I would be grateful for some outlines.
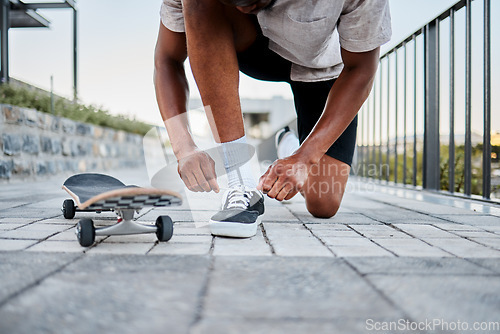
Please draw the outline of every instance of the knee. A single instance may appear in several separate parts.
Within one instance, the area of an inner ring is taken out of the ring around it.
[[[340,200],[333,199],[328,201],[315,201],[311,203],[306,202],[307,209],[311,215],[317,218],[323,218],[327,219],[333,217],[337,212],[340,206]]]

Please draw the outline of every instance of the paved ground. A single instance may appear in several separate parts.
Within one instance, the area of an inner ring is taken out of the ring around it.
[[[79,246],[74,235],[76,220],[64,220],[59,208],[66,195],[60,188],[64,177],[42,182],[0,185],[0,333],[318,333],[409,333],[466,332],[473,333],[500,332],[500,208],[437,195],[372,185],[352,179],[339,214],[330,220],[316,219],[308,214],[300,197],[284,204],[268,200],[262,226],[255,237],[243,240],[212,237],[205,223],[217,208],[217,199],[189,196],[181,207],[140,212],[139,220],[152,223],[157,215],[168,213],[175,221],[174,238],[168,243],[157,243],[154,235],[99,238],[96,245],[86,249]],[[144,170],[112,173],[127,183],[146,184],[148,179]],[[77,217],[92,217],[97,225],[110,224],[115,219],[113,214],[77,213]],[[482,331],[477,326],[491,329]],[[391,325],[394,331],[385,330]]]

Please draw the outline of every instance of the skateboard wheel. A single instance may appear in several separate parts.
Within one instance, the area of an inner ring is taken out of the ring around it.
[[[168,241],[172,238],[173,234],[173,223],[172,219],[168,216],[159,216],[156,221],[157,230],[156,233],[157,237],[159,241]]]
[[[79,242],[81,246],[85,247],[89,247],[90,246],[94,243],[95,239],[95,228],[92,219],[84,218],[79,221],[76,228],[77,228],[77,237]]]
[[[74,201],[70,199],[68,199],[63,202],[63,206],[62,209],[64,218],[69,219],[70,219],[74,218],[75,214],[75,208]]]

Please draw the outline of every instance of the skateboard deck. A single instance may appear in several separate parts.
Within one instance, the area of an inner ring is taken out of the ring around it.
[[[101,211],[120,209],[140,209],[146,206],[167,206],[181,204],[182,200],[180,195],[173,191],[150,188],[144,188],[131,185],[126,185],[117,179],[108,175],[91,173],[84,173],[75,175],[67,179],[63,184],[63,188],[74,200],[79,210],[92,210]]]
[[[180,205],[182,201],[181,196],[176,192],[152,188],[146,188],[130,185],[126,185],[117,179],[108,175],[91,173],[85,173],[72,176],[65,181],[62,187],[72,198],[64,201],[62,211],[65,218],[72,219],[75,215],[75,211],[114,211],[119,217],[115,225],[96,228],[92,219],[86,218],[80,219],[76,227],[76,232],[79,243],[85,247],[91,246],[95,241],[96,236],[122,235],[146,233],[156,233],[158,241],[169,241],[173,234],[173,222],[169,216],[159,216],[156,220],[155,225],[141,223],[133,220],[134,213],[147,206],[154,207],[176,205]]]

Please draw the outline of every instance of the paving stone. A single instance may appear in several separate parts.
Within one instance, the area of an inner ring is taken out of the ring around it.
[[[114,255],[110,257],[85,255],[83,259],[73,264],[60,273],[51,277],[7,305],[0,312],[0,322],[4,333],[38,333],[43,332],[76,333],[163,333],[167,329],[169,333],[187,333],[196,313],[199,299],[208,269],[208,258],[201,257],[141,256],[134,257]]]
[[[432,245],[440,248],[457,256],[465,258],[472,258],[495,257],[500,257],[500,251],[496,250],[490,248],[462,238],[448,238],[444,239],[436,238],[432,238],[425,240]]]
[[[385,248],[389,250],[399,256],[404,257],[450,257],[454,255],[452,255],[438,248],[433,247],[420,240],[416,239],[400,238],[396,239],[380,238],[376,238],[378,239],[373,239],[373,241]]]
[[[167,242],[172,243],[200,243],[211,244],[212,242],[213,237],[210,235],[179,235],[174,232],[174,236],[173,234],[172,238]]]
[[[37,223],[34,223],[27,225],[16,230],[19,231],[37,231],[56,232],[61,232],[70,228],[69,226],[63,225],[40,224]]]
[[[210,250],[211,244],[205,243],[173,243],[168,242],[156,244],[152,250],[147,254],[156,255],[208,255]]]
[[[432,217],[414,211],[401,209],[389,206],[383,209],[373,210],[367,210],[363,208],[362,213],[367,216],[375,220],[387,223],[387,222],[396,223],[403,223],[413,221],[432,221]]]
[[[476,227],[487,231],[493,232],[497,234],[500,234],[500,225],[485,225],[483,226],[479,225]]]
[[[398,228],[417,238],[425,239],[432,238],[458,238],[455,234],[442,230],[436,227],[431,225],[415,224],[393,224]]]
[[[497,273],[498,274],[500,274],[500,258],[469,258],[468,260],[479,265]]]
[[[483,268],[464,259],[452,257],[445,258],[427,257],[372,257],[368,256],[366,257],[346,258],[347,261],[363,274],[398,275],[492,275],[494,272],[485,268]],[[474,261],[482,261],[482,259],[471,259]],[[484,259],[486,260],[499,261],[494,259]]]
[[[328,219],[320,218],[316,218],[309,214],[297,214],[298,217],[302,222],[307,223],[332,224],[347,224],[351,225],[358,224],[382,224],[368,217],[364,216],[360,214],[338,214],[333,217]]]
[[[46,252],[69,253],[82,253],[88,249],[88,248],[81,246],[76,239],[76,236],[73,235],[74,239],[70,241],[63,241],[59,240],[53,241],[49,240],[41,242],[27,249],[27,251],[32,252]]]
[[[433,225],[441,229],[449,231],[483,231],[483,229],[476,226],[460,224],[458,223],[434,223],[431,225]]]
[[[89,254],[145,254],[153,247],[153,243],[149,244],[145,243],[104,243],[104,242],[95,246],[88,251]]]
[[[312,236],[281,238],[270,238],[271,245],[272,245],[276,255],[280,256],[293,257],[332,257],[334,256],[330,250],[321,243],[318,239],[311,235]]]
[[[470,239],[475,241],[478,243],[500,250],[500,238],[498,237],[494,238],[486,237],[474,237],[476,238],[470,237]]]
[[[121,235],[110,236],[103,242],[108,243],[147,243],[152,245],[153,244],[157,241],[157,238],[155,233],[148,233],[146,234]]]
[[[262,220],[265,221],[277,221],[296,222],[300,222],[292,213],[283,206],[267,206],[267,204],[265,208],[265,212],[262,216]],[[266,205],[268,201],[266,201]]]
[[[0,302],[4,302],[10,296],[19,292],[48,274],[62,267],[75,259],[76,255],[62,254],[51,255],[40,253],[12,252],[0,252],[0,271],[2,278],[2,284],[0,284]],[[9,331],[5,331],[4,322],[0,321],[2,332],[9,333]],[[5,309],[0,309],[0,318],[4,318],[3,313]],[[0,241],[0,247],[4,242]],[[28,241],[19,241],[23,243]]]
[[[58,232],[50,231],[33,231],[27,230],[29,231],[23,230],[18,229],[16,230],[12,230],[8,231],[0,232],[0,238],[7,239],[21,239],[40,240],[45,239],[52,235],[56,234]]]
[[[304,320],[337,317],[341,318],[345,317],[362,318],[391,316],[399,312],[378,295],[366,282],[341,260],[333,258],[309,257],[305,258],[297,257],[290,258],[276,257],[216,257],[208,291],[205,301],[204,317],[229,317],[233,319],[279,319],[292,317]],[[237,295],[245,296],[245,298],[236,298],[234,291],[238,291]]]
[[[0,239],[0,251],[14,251],[26,249],[28,247],[38,242],[39,241],[33,240],[22,240],[4,239]]]
[[[74,219],[55,218],[53,219],[45,219],[37,222],[37,224],[54,224],[63,225],[74,226],[77,224],[78,220]]]
[[[500,235],[493,233],[494,232],[481,231],[477,230],[479,231],[453,231],[453,233],[462,237],[471,238],[471,239],[480,238],[498,238],[500,241]]]
[[[213,255],[218,256],[270,256],[272,255],[270,246],[266,242],[260,230],[260,228],[257,232],[256,236],[250,238],[240,239],[232,238],[216,237],[214,246]]]
[[[390,276],[368,275],[367,278],[381,291],[404,310],[414,321],[421,321],[435,319],[443,320],[447,322],[468,322],[471,327],[474,322],[493,321],[498,321],[498,308],[500,304],[500,280],[494,276]],[[436,328],[437,332],[447,332],[440,328]]]
[[[47,241],[77,241],[77,237],[75,233],[75,228],[71,228],[71,229],[59,233],[47,239]]]
[[[322,237],[332,237],[343,238],[347,237],[350,238],[355,237],[359,237],[360,235],[356,232],[353,230],[341,230],[327,229],[321,228],[323,229],[312,229],[313,234],[321,238]],[[308,227],[312,225],[313,226],[315,225],[311,223]]]
[[[285,238],[292,237],[307,237],[311,236],[311,232],[301,224],[277,223],[271,223],[265,222],[267,223],[263,223],[264,228],[266,232],[267,237],[271,239]]]
[[[490,225],[499,226],[500,224],[500,217],[493,216],[489,215],[477,215],[479,214],[471,215],[472,214],[466,215],[451,215],[445,214],[438,217],[458,223],[471,225],[476,226],[486,226]]]
[[[5,223],[0,223],[0,231],[5,231],[15,229],[20,227],[26,224]]]
[[[407,239],[412,238],[407,234],[403,233],[394,228],[390,226],[384,225],[352,225],[351,228],[352,228],[364,236],[368,238],[405,238]]]
[[[363,256],[394,256],[394,255],[368,239],[361,237],[349,238],[321,237],[321,239],[336,256],[340,257]]]
[[[367,318],[352,318],[344,317],[340,319],[332,317],[312,320],[308,319],[295,319],[291,314],[289,317],[281,319],[236,319],[220,317],[216,317],[204,318],[192,329],[191,333],[196,334],[208,334],[215,333],[224,334],[235,333],[258,334],[266,334],[270,333],[277,334],[296,334],[311,333],[320,334],[343,333],[362,333],[367,332]],[[395,313],[391,318],[383,319],[371,319],[374,321],[394,321],[394,319],[403,319],[405,315]],[[389,333],[420,333],[417,331],[400,331],[396,330]],[[373,325],[373,322],[368,323]]]
[[[323,224],[318,224],[312,223],[314,224],[306,224],[307,228],[308,228],[314,231],[320,231],[318,230],[325,231],[347,231],[354,232],[349,226],[342,224],[327,224],[329,223]]]

